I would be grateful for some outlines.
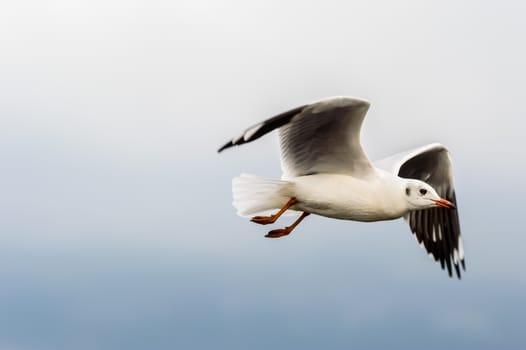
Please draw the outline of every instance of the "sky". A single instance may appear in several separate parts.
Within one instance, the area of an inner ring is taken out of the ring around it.
[[[95,349],[249,349],[347,349],[351,348],[462,349],[523,348],[526,341],[523,330],[526,281],[522,217],[526,152],[525,129],[526,68],[524,2],[518,1],[224,1],[21,1],[0,4],[0,331],[0,350]],[[243,172],[270,177],[281,176],[276,134],[217,155],[217,148],[249,126],[295,106],[336,95],[358,96],[372,102],[361,133],[364,147],[373,160],[436,140],[448,146],[452,154],[467,270],[460,281],[451,278],[419,248],[403,220],[366,224],[309,216],[291,236],[276,240],[264,239],[267,229],[236,216],[231,204],[231,178]]]

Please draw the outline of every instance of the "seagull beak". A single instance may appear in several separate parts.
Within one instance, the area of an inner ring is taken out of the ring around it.
[[[445,199],[442,198],[438,200],[432,200],[436,205],[442,207],[450,209],[456,209],[456,206],[451,202]]]

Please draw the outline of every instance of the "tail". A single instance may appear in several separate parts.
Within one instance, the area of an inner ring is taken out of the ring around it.
[[[262,178],[254,175],[242,174],[232,180],[233,205],[237,210],[237,214],[244,217],[255,215],[262,215],[267,214],[273,210],[282,208],[291,198],[290,191],[291,183],[287,181]],[[294,213],[288,211],[283,215]]]

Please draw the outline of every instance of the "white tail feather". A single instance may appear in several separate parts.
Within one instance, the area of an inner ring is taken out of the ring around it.
[[[233,205],[237,210],[237,214],[244,217],[255,215],[260,215],[267,214],[283,207],[290,199],[290,187],[291,183],[287,181],[262,178],[254,175],[246,174],[242,174],[232,180]],[[293,211],[287,211],[284,215],[293,214]]]

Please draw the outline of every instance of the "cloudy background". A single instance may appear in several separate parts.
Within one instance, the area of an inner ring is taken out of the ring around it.
[[[524,1],[198,1],[56,1],[3,1],[0,10],[0,350],[65,349],[153,349],[212,348],[239,349],[460,348],[523,348],[524,336],[526,281],[524,249],[524,199],[526,89]],[[450,278],[419,248],[403,221],[364,224],[309,217],[292,236],[274,241],[263,237],[267,230],[235,216],[231,203],[230,179],[241,172],[280,177],[275,135],[218,155],[215,149],[247,126],[297,105],[331,95],[354,95],[373,101],[363,129],[363,143],[373,159],[436,140],[448,145],[452,150],[468,268],[461,282]]]

